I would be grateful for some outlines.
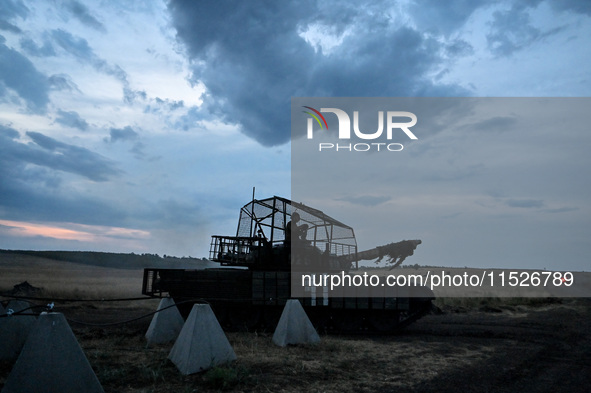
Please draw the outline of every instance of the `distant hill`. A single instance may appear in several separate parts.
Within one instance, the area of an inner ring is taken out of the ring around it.
[[[121,269],[142,269],[147,267],[156,268],[178,268],[199,269],[216,266],[216,264],[204,258],[203,259],[183,257],[181,258],[168,256],[162,257],[156,254],[115,253],[83,251],[40,251],[18,250],[0,250],[0,254],[19,254],[33,256],[55,260],[80,264]]]

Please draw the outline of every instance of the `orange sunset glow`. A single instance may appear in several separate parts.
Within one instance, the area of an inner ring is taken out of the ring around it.
[[[0,231],[8,232],[11,236],[34,237],[38,236],[63,240],[71,240],[97,242],[107,237],[117,237],[134,238],[136,239],[149,237],[150,233],[146,231],[126,228],[98,226],[85,225],[69,223],[61,224],[71,228],[66,228],[50,223],[43,224],[18,221],[0,220]]]

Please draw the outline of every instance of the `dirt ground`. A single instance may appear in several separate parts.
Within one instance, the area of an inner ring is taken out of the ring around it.
[[[78,324],[75,320],[100,323],[128,320],[156,308],[156,301],[127,304],[71,304],[58,307],[68,318],[75,334],[106,392],[180,392],[215,391],[252,392],[547,392],[591,392],[591,299],[565,299],[535,305],[503,304],[496,306],[465,307],[440,303],[441,312],[426,316],[396,335],[380,336],[362,334],[350,336],[321,336],[321,343],[311,346],[276,347],[271,341],[272,332],[244,332],[227,334],[239,360],[234,363],[189,376],[181,376],[167,357],[172,344],[146,348],[144,336],[151,318],[146,318],[122,325],[95,327]],[[5,362],[0,365],[0,388],[13,365]]]

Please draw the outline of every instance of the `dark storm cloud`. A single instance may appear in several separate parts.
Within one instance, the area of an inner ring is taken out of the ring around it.
[[[295,1],[285,2],[268,1],[263,4],[250,2],[202,2],[171,1],[169,8],[178,39],[184,43],[188,54],[194,61],[194,81],[201,80],[208,89],[205,101],[207,110],[212,114],[224,116],[227,121],[241,124],[243,132],[264,145],[277,145],[286,142],[290,135],[289,106],[291,96],[366,96],[455,95],[466,94],[456,86],[435,85],[426,75],[442,62],[441,52],[446,49],[441,43],[409,27],[401,26],[380,10],[386,3],[345,5],[338,2]],[[313,26],[320,26],[337,35],[349,29],[352,33],[342,36],[342,43],[327,54],[323,50],[308,43],[300,34]]]
[[[95,18],[90,12],[86,6],[77,1],[73,0],[65,3],[65,8],[69,11],[79,20],[84,24],[101,32],[106,32],[104,25]]]
[[[99,201],[75,194],[72,190],[65,190],[60,196],[61,185],[60,172],[64,171],[78,174],[94,180],[100,180],[116,173],[111,163],[99,155],[78,147],[67,145],[37,133],[30,133],[30,137],[40,144],[24,144],[19,141],[20,133],[11,127],[0,124],[0,208],[3,212],[3,218],[19,220],[40,220],[82,222],[93,224],[106,224],[115,220],[120,220],[126,215]]]
[[[48,186],[43,182],[35,182],[33,178],[25,177],[0,182],[0,208],[4,211],[3,218],[9,220],[28,221],[43,221],[83,223],[89,225],[122,225],[127,215],[125,211],[92,197],[77,194],[74,190],[62,190],[62,193],[56,192],[55,187]]]
[[[22,1],[18,0],[2,0],[0,3],[0,30],[3,30],[15,33],[21,33],[21,29],[12,23],[10,22],[16,17],[20,17],[21,19],[25,19],[29,13],[29,9],[24,5]]]
[[[20,138],[20,133],[13,128],[0,124],[0,185],[7,185],[17,181],[25,176],[29,176],[30,172],[25,170],[26,164],[30,162],[27,156],[32,148],[16,141]]]
[[[37,132],[27,132],[26,134],[41,149],[29,145],[30,149],[25,157],[33,163],[57,170],[68,172],[80,175],[94,181],[105,181],[119,173],[112,162],[104,157],[87,149],[61,142]]]
[[[2,140],[0,144],[0,164],[2,175],[7,179],[17,179],[24,176],[22,170],[30,163],[49,170],[66,172],[79,175],[95,181],[104,181],[119,174],[113,163],[104,157],[87,149],[61,142],[37,132],[27,132],[26,135],[34,142],[26,144],[19,142],[20,132],[6,126],[0,126],[0,136]]]
[[[73,111],[68,111],[58,110],[58,116],[55,120],[56,122],[65,126],[79,129],[83,131],[87,130],[89,125],[77,112]]]
[[[0,43],[0,99],[7,98],[8,94],[7,88],[15,92],[18,96],[24,100],[29,110],[36,113],[44,113],[49,101],[48,91],[49,85],[46,76],[37,70],[31,61],[20,53]]]

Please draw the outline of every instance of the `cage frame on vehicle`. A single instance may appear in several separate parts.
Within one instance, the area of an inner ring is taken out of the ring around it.
[[[235,236],[227,236],[213,235],[210,247],[210,259],[224,266],[243,266],[250,267],[256,264],[265,255],[271,256],[278,253],[277,249],[291,246],[291,240],[287,228],[295,212],[299,214],[299,223],[290,224],[305,228],[305,242],[322,253],[327,253],[331,256],[345,256],[357,254],[357,244],[353,228],[327,215],[321,211],[282,197],[274,196],[266,199],[254,199],[241,208],[239,220]]]

